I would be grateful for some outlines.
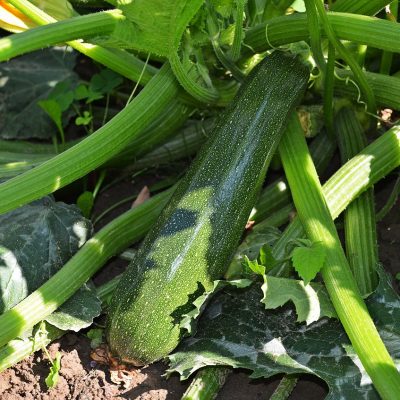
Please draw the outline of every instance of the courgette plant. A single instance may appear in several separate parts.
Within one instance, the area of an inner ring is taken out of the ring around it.
[[[373,185],[400,165],[400,127],[395,124],[384,131],[384,121],[379,121],[381,135],[368,145],[363,130],[375,131],[378,109],[400,110],[400,81],[393,73],[398,66],[400,26],[396,21],[397,2],[392,3],[388,19],[378,13],[387,5],[383,0],[276,2],[264,0],[189,0],[83,1],[63,2],[64,7],[29,0],[8,0],[7,9],[19,23],[3,21],[1,26],[16,33],[0,38],[0,59],[12,67],[15,57],[62,43],[126,78],[123,87],[110,91],[116,104],[125,103],[107,123],[104,117],[99,129],[75,140],[65,140],[62,115],[55,121],[64,141],[59,146],[25,141],[0,140],[0,208],[0,216],[17,215],[34,202],[84,178],[85,186],[94,172],[102,170],[95,192],[110,169],[121,175],[153,168],[155,164],[169,165],[194,154],[203,142],[207,142],[180,183],[120,216],[93,235],[68,261],[45,282],[30,287],[27,297],[4,308],[0,318],[0,370],[5,369],[30,352],[59,337],[69,327],[58,322],[56,310],[79,290],[93,290],[84,286],[107,261],[150,232],[124,275],[97,292],[108,314],[107,337],[112,353],[138,366],[169,356],[198,318],[208,303],[218,304],[218,290],[246,290],[262,275],[265,305],[269,281],[286,287],[288,299],[301,286],[309,295],[317,285],[327,292],[335,310],[320,316],[338,317],[356,355],[351,359],[361,363],[382,399],[397,399],[400,392],[400,377],[392,358],[393,348],[385,345],[371,316],[374,307],[363,299],[382,286],[377,257]],[[225,380],[231,360],[225,364],[220,360],[209,363],[222,365],[201,371],[183,398],[211,398]],[[310,146],[318,169],[324,171],[338,142],[344,165],[321,187],[303,134],[318,134]],[[255,261],[240,253],[247,242],[238,247],[235,267],[228,267],[250,214],[254,228],[248,239],[259,234]],[[257,203],[256,199],[277,146],[285,174],[263,189]],[[273,398],[286,398],[295,385],[298,373],[305,371],[299,366],[279,370],[287,374]],[[294,108],[300,101],[322,103],[323,113],[309,114],[301,126]],[[47,335],[36,342],[17,342],[19,337],[46,319]],[[269,248],[264,231],[269,227],[285,225],[295,209],[298,215]],[[169,358],[174,369],[186,377],[198,368],[196,362],[188,369],[179,350]],[[348,262],[333,221],[347,207],[344,225]],[[227,276],[239,275],[239,281],[218,283],[228,269]],[[253,295],[251,290],[238,295],[238,300]],[[319,273],[322,283],[308,283]],[[243,260],[247,261],[253,273],[241,267]],[[182,344],[189,350],[192,342],[188,338]],[[200,317],[199,336],[208,331],[202,328]],[[85,98],[76,96],[75,107]],[[361,219],[364,228],[354,229]],[[310,127],[316,119],[320,127]],[[313,257],[307,265],[303,257]],[[220,308],[230,302],[223,299]]]

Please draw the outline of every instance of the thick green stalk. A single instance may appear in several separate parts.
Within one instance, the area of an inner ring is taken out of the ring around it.
[[[176,151],[175,138],[171,147],[171,158],[165,153],[170,149],[168,144],[164,151],[155,152],[154,156],[152,151],[143,161],[142,156],[148,153],[155,147],[161,144],[173,136],[184,123],[192,112],[186,105],[180,103],[178,99],[173,99],[161,113],[157,115],[149,126],[138,134],[124,149],[124,150],[103,165],[105,167],[125,167],[137,162],[134,160],[138,159],[139,164],[138,168],[155,166],[152,162],[158,159],[165,160],[173,159],[174,156],[179,157],[179,151]],[[0,151],[0,179],[6,177],[13,177],[47,161],[56,156],[53,145],[48,145],[24,141],[20,142],[8,141],[0,141],[0,148],[4,148],[8,150],[14,150],[14,152],[4,152]],[[192,145],[188,147],[188,151],[193,151],[199,147],[200,134],[196,141],[194,137],[188,135],[188,142]],[[66,144],[58,150],[64,151],[80,141],[75,141],[64,143]],[[180,154],[189,154],[184,152],[180,148]]]
[[[12,366],[37,351],[41,349],[68,332],[64,331],[44,321],[44,328],[47,333],[43,335],[39,335],[34,338],[20,339],[16,339],[11,341],[4,346],[0,348],[0,372],[1,372]],[[97,295],[103,304],[103,310],[109,297],[116,286],[121,275],[119,275],[110,281],[96,288]]]
[[[4,346],[0,348],[0,372],[1,372],[14,365],[31,354],[45,347],[53,341],[59,338],[66,333],[66,332],[47,323],[43,324],[48,334],[39,335],[34,339],[31,338],[27,339],[18,339],[12,340]]]
[[[337,37],[335,32],[325,10],[323,3],[316,1],[315,4],[319,14],[323,28],[330,43],[335,49],[338,54],[348,65],[353,73],[356,80],[360,87],[361,92],[364,93],[369,111],[374,114],[376,113],[376,103],[374,94],[362,70],[357,61],[341,42]]]
[[[54,191],[82,177],[116,155],[128,145],[130,141],[142,131],[176,96],[179,88],[170,69],[168,64],[165,64],[158,74],[153,79],[126,108],[119,113],[99,130],[76,145],[46,162],[0,185],[0,214],[11,210]]]
[[[340,243],[338,235],[323,194],[319,179],[308,150],[297,116],[291,119],[286,134],[282,139],[279,149],[282,161],[299,217],[309,239],[323,244],[326,252],[326,259],[321,273],[332,302],[343,326],[357,354],[370,377],[375,387],[384,400],[397,399],[400,392],[400,376],[388,352],[379,335],[360,294]]]
[[[56,44],[103,34],[111,33],[114,29],[117,23],[125,18],[119,10],[113,10],[80,16],[41,26],[19,33],[7,36],[0,40],[0,61],[5,61],[22,54],[47,47]]]
[[[328,12],[327,17],[338,39],[343,40],[347,40],[396,53],[400,53],[400,42],[398,38],[400,35],[400,26],[389,21],[363,15]],[[262,52],[271,48],[300,41],[307,41],[309,38],[309,34],[307,22],[307,16],[303,13],[289,15],[275,18],[267,22],[250,29],[246,32],[245,45],[257,52]]]
[[[310,37],[310,44],[313,56],[321,72],[324,73],[325,69],[325,61],[322,50],[322,43],[321,36],[320,25],[317,8],[316,9],[315,0],[305,0],[304,2],[306,7],[307,17],[307,21],[308,29]]]
[[[113,256],[119,253],[134,242],[142,238],[150,227],[155,221],[172,194],[172,189],[154,197],[137,207],[128,211],[112,221],[92,237],[64,266],[43,285],[17,305],[0,316],[0,324],[2,328],[0,332],[0,347],[3,346],[26,330],[42,320],[48,315],[55,310],[70,297],[89,279]]]
[[[236,13],[235,28],[233,41],[231,49],[231,56],[233,61],[237,61],[239,59],[240,55],[241,46],[243,37],[243,30],[244,12],[244,8],[246,0],[238,0],[236,3],[237,8]]]
[[[291,198],[286,179],[282,178],[275,181],[268,185],[261,193],[256,206],[255,207],[251,219],[257,223],[257,224],[280,209],[287,206],[291,203]],[[326,135],[320,134],[311,142],[310,151],[318,172],[320,175],[324,172],[331,160],[337,145],[334,140]]]
[[[327,132],[330,137],[334,136],[333,130],[334,110],[333,102],[334,86],[335,76],[334,78],[335,60],[335,49],[333,45],[329,42],[328,51],[328,57],[327,66],[324,74],[323,81],[324,86],[323,97],[323,103],[325,124]]]
[[[381,10],[387,5],[387,0],[336,0],[333,4],[331,8],[332,11],[352,13],[356,14],[371,15],[371,16],[377,14]]]
[[[170,63],[173,71],[177,79],[184,89],[189,94],[197,100],[204,103],[214,103],[218,99],[219,95],[215,88],[208,88],[200,84],[194,80],[189,72],[185,67],[181,61],[177,52],[172,52],[169,58]]]
[[[390,75],[392,64],[393,57],[393,53],[388,51],[384,51],[382,54],[380,68],[379,72],[382,74]],[[399,2],[400,1],[396,0],[391,2],[389,8],[390,13],[391,14],[387,15],[387,19],[393,21],[391,22],[396,22],[397,18],[399,5]]]
[[[159,146],[168,141],[184,128],[183,127],[193,110],[186,105],[181,103],[178,98],[174,98],[161,113],[157,115],[149,126],[128,144],[124,150],[115,157],[105,164],[105,167],[112,166],[119,166],[124,167],[133,164],[135,160],[140,159],[146,154],[154,150]]]
[[[346,251],[349,263],[357,284],[362,296],[365,297],[374,291],[378,282],[378,278],[376,270],[378,263],[377,236],[374,197],[374,190],[371,188],[362,194],[349,205],[345,211],[344,219]],[[336,120],[336,129],[341,157],[343,163],[354,156],[366,146],[366,137],[354,111],[350,109],[342,109],[338,114]]]
[[[272,395],[269,400],[287,400],[292,392],[296,385],[298,380],[298,376],[296,375],[285,375],[282,379]]]
[[[215,121],[212,117],[203,121],[194,120],[189,120],[185,126],[172,139],[135,161],[133,157],[131,160],[129,170],[139,170],[146,168],[167,164],[176,160],[192,156],[207,139],[212,127],[214,126]],[[124,151],[121,155],[124,159],[129,153]],[[127,160],[126,158],[125,163],[128,165]],[[111,160],[111,165],[113,165],[113,160]]]
[[[387,107],[398,110],[400,107],[400,79],[395,77],[376,73],[366,72],[365,74],[367,79],[375,94],[376,101],[380,106]],[[343,96],[349,96],[357,100],[359,96],[359,92],[354,83],[354,79],[353,75],[350,71],[339,69],[341,70],[336,70],[336,75],[342,79],[336,79],[334,90],[336,94]]]
[[[393,127],[368,146],[356,156],[351,159],[344,165],[324,184],[323,189],[324,195],[330,211],[332,218],[336,219],[354,199],[389,173],[400,165],[400,124]],[[275,244],[273,248],[273,253],[276,259],[280,259],[284,257],[288,242],[291,239],[304,236],[304,231],[300,221],[297,217],[286,229],[281,237]]]
[[[183,395],[181,400],[213,400],[216,396],[225,383],[228,376],[231,372],[231,368],[221,367],[205,367],[198,372],[189,386]]]

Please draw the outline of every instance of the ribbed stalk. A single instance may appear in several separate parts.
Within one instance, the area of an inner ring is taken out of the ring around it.
[[[152,198],[141,205],[121,215],[93,236],[64,266],[43,285],[17,305],[0,316],[0,324],[2,328],[0,332],[0,346],[2,346],[42,320],[49,314],[54,311],[70,297],[89,279],[113,256],[119,253],[134,242],[142,238],[150,227],[155,221],[172,193],[172,189]]]
[[[119,10],[112,10],[75,17],[27,30],[27,31],[11,35],[0,39],[0,61],[5,61],[22,54],[72,40],[86,38],[92,36],[110,33],[114,30],[117,23],[125,18]]]
[[[370,15],[375,15],[387,5],[387,0],[336,0],[333,4],[331,8],[332,11],[345,12],[357,14]]]
[[[376,223],[374,197],[374,189],[370,188],[351,203],[345,211],[344,218],[346,252],[349,263],[357,284],[362,296],[366,296],[374,291],[378,282],[378,277],[376,271],[378,259]],[[343,164],[366,146],[366,139],[362,127],[357,119],[354,111],[350,109],[342,109],[338,114],[336,120],[336,131]]]
[[[400,79],[396,77],[379,74],[375,73],[367,72],[365,74],[368,81],[374,92],[377,103],[381,106],[396,109],[400,109]],[[336,79],[335,82],[334,90],[337,95],[344,96],[349,96],[354,99],[358,99],[359,93],[354,83],[354,80],[353,74],[349,71],[338,69],[337,68],[336,73],[341,79]],[[349,82],[351,78],[353,82]]]
[[[225,383],[228,376],[231,372],[231,368],[221,367],[205,367],[198,372],[189,386],[183,395],[181,400],[213,400],[217,396],[219,391]]]
[[[37,351],[41,349],[68,332],[63,330],[62,330],[44,321],[44,328],[47,332],[47,334],[38,336],[34,338],[24,339],[16,339],[11,341],[4,346],[0,348],[0,372],[1,372],[17,363]],[[106,303],[108,298],[117,285],[120,276],[117,277],[106,283],[96,288],[97,295],[103,304]]]
[[[397,370],[379,335],[360,294],[342,248],[320,184],[297,117],[291,119],[286,134],[282,139],[279,149],[282,161],[299,217],[309,239],[314,242],[321,242],[325,248],[326,260],[321,272],[326,287],[339,318],[357,354],[370,377],[375,387],[383,399],[397,399],[400,392],[400,375]],[[368,166],[365,166],[366,172],[370,172]]]
[[[139,163],[143,167],[155,166],[151,162],[151,158],[169,159],[165,153],[169,149],[169,145],[164,151],[155,152],[154,156],[150,156],[142,161],[142,156],[148,153],[155,147],[163,143],[176,133],[179,128],[183,125],[191,113],[191,109],[179,102],[179,99],[173,99],[161,113],[157,115],[149,126],[138,134],[124,149],[124,150],[103,165],[105,168],[110,167],[125,167],[134,163],[137,158]],[[4,148],[11,151],[4,152],[0,151],[0,179],[6,177],[13,177],[42,163],[49,160],[57,155],[54,151],[54,146],[49,144],[32,143],[25,141],[18,142],[12,141],[0,141],[0,148]],[[59,146],[59,151],[63,151],[77,144],[79,140],[68,142],[63,146]],[[191,145],[191,149],[199,147],[199,141],[189,135],[188,140]],[[171,149],[171,157],[179,157],[179,150],[175,146],[176,138]],[[180,154],[189,154],[184,152],[180,148]]]
[[[400,165],[400,124],[393,127],[342,166],[323,186],[323,192],[331,214],[332,218],[336,219],[345,208],[356,198],[362,193]],[[288,243],[291,239],[304,236],[304,230],[298,218],[295,218],[286,229],[281,237],[275,244],[273,248],[273,253],[276,259],[284,258],[286,248]]]
[[[71,148],[35,168],[24,173],[0,185],[0,214],[9,211],[52,192],[80,178],[101,165],[124,149],[134,137],[138,135],[176,96],[178,92],[178,87],[168,64],[165,64],[158,74],[134,99],[131,103],[111,120],[96,132]]]
[[[203,121],[197,121],[189,120],[186,126],[181,130],[172,139],[148,153],[133,163],[134,158],[131,158],[131,167],[127,167],[131,170],[140,170],[144,168],[152,167],[170,163],[170,162],[187,157],[192,156],[208,138],[207,134],[211,132],[211,130],[215,123],[214,119],[210,118]],[[124,151],[121,156],[127,165],[128,151]],[[111,165],[113,165],[113,160],[111,160]]]
[[[275,181],[268,185],[262,192],[259,198],[251,219],[257,223],[263,220],[281,208],[288,206],[291,202],[291,198],[286,179],[282,178]],[[333,139],[323,134],[319,134],[312,142],[310,146],[310,151],[318,172],[320,175],[324,172],[331,160],[334,152],[336,148],[336,144]]]
[[[204,103],[214,103],[218,99],[219,95],[215,88],[208,88],[203,86],[193,79],[192,79],[191,75],[184,66],[181,61],[177,52],[172,52],[169,58],[170,64],[171,62],[171,67],[177,79],[184,89],[189,94],[197,100]]]
[[[315,3],[325,33],[330,43],[334,48],[338,54],[346,63],[352,71],[361,91],[365,97],[366,103],[370,112],[374,114],[376,113],[376,103],[374,94],[366,78],[364,73],[356,60],[351,53],[337,37],[336,33],[328,17],[323,4],[319,1],[316,1]]]
[[[328,12],[327,17],[338,39],[343,40],[347,40],[384,50],[392,51],[396,53],[400,52],[400,42],[398,38],[400,35],[400,26],[389,21],[363,15]],[[303,13],[289,15],[275,18],[267,22],[250,29],[246,33],[245,44],[256,52],[262,52],[271,48],[271,46],[277,47],[283,45],[309,39],[309,35],[307,21],[307,16]]]
[[[272,395],[269,400],[287,400],[295,387],[297,383],[298,379],[297,375],[285,375],[282,379]]]
[[[384,74],[390,75],[392,64],[393,57],[393,53],[388,51],[384,51],[382,54],[380,68],[379,73]],[[387,19],[391,21],[396,23],[398,14],[399,2],[400,1],[396,0],[390,3],[389,9],[390,13],[388,14],[387,15]]]

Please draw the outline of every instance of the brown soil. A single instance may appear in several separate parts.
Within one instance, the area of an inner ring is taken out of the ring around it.
[[[77,399],[81,400],[104,399],[126,399],[157,400],[166,399],[171,400],[180,399],[189,382],[180,382],[178,377],[174,376],[167,380],[162,376],[166,367],[161,363],[156,363],[148,367],[132,372],[129,377],[118,384],[113,383],[109,368],[93,361],[90,357],[91,351],[89,341],[83,333],[75,334],[69,333],[48,347],[51,355],[58,351],[62,352],[60,379],[55,389],[47,390],[44,380],[49,371],[49,363],[41,351],[0,374],[0,400],[30,399],[39,400],[48,400]],[[268,379],[250,380],[245,371],[235,371],[228,379],[217,399],[246,400],[269,398],[279,381],[279,376]],[[399,201],[387,217],[378,225],[380,258],[386,269],[394,275],[400,271],[400,215],[398,211]],[[314,377],[305,377],[300,380],[289,400],[321,400],[327,395],[327,389],[323,382]],[[137,181],[135,185],[127,182],[117,185],[119,191],[115,194],[115,188],[103,194],[100,206],[94,211],[99,212],[115,202],[137,191],[142,183]],[[118,260],[109,264],[95,279],[96,285],[106,281],[124,268],[124,263]],[[387,196],[390,187],[386,187],[377,199],[378,204],[382,204]],[[129,207],[129,203],[111,214],[112,218]]]

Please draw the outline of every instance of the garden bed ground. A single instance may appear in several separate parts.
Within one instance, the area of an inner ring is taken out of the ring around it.
[[[189,382],[180,382],[178,377],[174,376],[167,380],[163,376],[166,366],[160,362],[145,368],[133,371],[125,381],[125,385],[112,383],[109,367],[94,362],[90,356],[91,350],[89,341],[83,333],[75,334],[69,333],[49,347],[51,355],[60,350],[62,355],[60,377],[58,384],[54,389],[46,390],[45,379],[49,371],[49,363],[40,351],[0,375],[0,399],[5,400],[30,399],[39,400],[48,400],[77,399],[81,400],[104,399],[112,399],[171,400],[180,399]],[[380,261],[393,276],[400,271],[400,215],[398,202],[378,226]],[[279,376],[269,379],[250,380],[245,371],[236,371],[229,379],[217,399],[239,400],[266,399],[272,393],[279,381]],[[311,376],[301,379],[289,400],[319,400],[325,397],[327,389],[323,382]],[[135,192],[144,182],[137,182],[134,186],[127,181],[104,193],[95,211],[99,212],[119,200]],[[108,280],[124,268],[124,262],[114,259],[95,279],[96,284],[100,284]],[[377,198],[378,209],[382,206],[389,193],[391,185],[379,184],[381,189]],[[111,213],[110,218],[114,218],[127,207],[126,206]]]

